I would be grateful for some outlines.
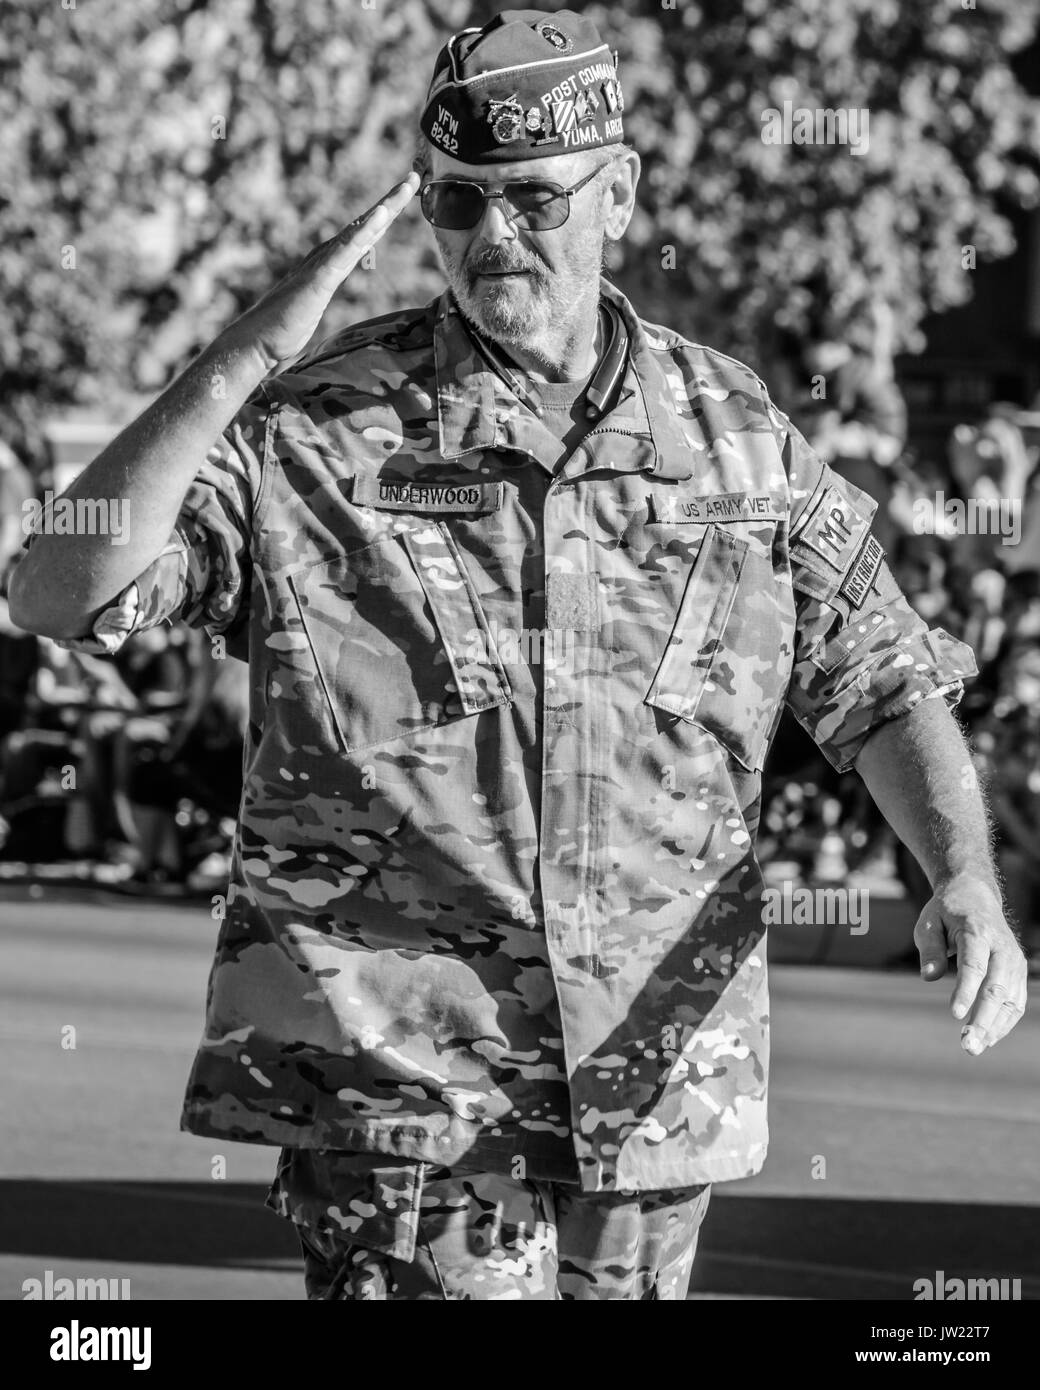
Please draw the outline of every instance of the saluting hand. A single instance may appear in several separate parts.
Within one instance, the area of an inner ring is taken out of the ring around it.
[[[414,170],[365,212],[335,236],[318,246],[296,267],[219,336],[230,344],[254,351],[268,373],[297,356],[310,340],[335,292],[369,249],[374,246],[417,191],[421,179]]]

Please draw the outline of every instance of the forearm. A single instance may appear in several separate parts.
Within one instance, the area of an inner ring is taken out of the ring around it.
[[[266,374],[266,367],[257,352],[220,336],[85,469],[63,496],[103,504],[102,515],[121,518],[120,534],[39,534],[12,572],[9,593],[11,619],[21,628],[55,638],[75,638],[89,633],[94,617],[160,554],[172,531],[183,499],[207,452]]]
[[[882,724],[868,739],[856,761],[856,767],[882,814],[921,865],[934,890],[963,874],[987,881],[1000,898],[986,809],[965,739],[943,699],[935,698],[921,702],[909,715]]]
[[[13,573],[9,593],[11,619],[20,627],[62,640],[88,635],[98,614],[163,552],[185,496],[208,451],[268,372],[295,359],[311,340],[334,292],[415,194],[421,178],[414,172],[394,185],[374,206],[312,252],[217,338],[193,364],[86,469],[64,496],[112,514],[112,502],[127,515],[127,534],[112,546],[112,535],[44,534],[34,542]]]

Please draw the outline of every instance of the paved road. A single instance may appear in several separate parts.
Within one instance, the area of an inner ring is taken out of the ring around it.
[[[201,1028],[207,973],[216,927],[204,910],[51,891],[34,899],[9,889],[0,905],[0,1109],[0,1299],[19,1299],[27,1277],[129,1277],[133,1299],[300,1299],[295,1241],[287,1225],[261,1207],[275,1151],[252,1145],[216,1145],[177,1130],[183,1087]],[[763,1175],[719,1187],[703,1232],[693,1296],[911,1298],[919,1278],[1021,1278],[1024,1298],[1040,1295],[1040,1002],[998,1050],[974,1060],[960,1051],[946,983],[925,987],[910,973],[779,965],[773,971],[772,1147]]]

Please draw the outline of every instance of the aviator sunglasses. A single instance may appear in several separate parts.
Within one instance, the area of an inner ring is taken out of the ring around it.
[[[420,204],[423,215],[433,225],[448,230],[461,230],[473,228],[483,219],[486,201],[501,198],[508,204],[510,218],[520,230],[543,231],[558,228],[566,222],[570,213],[570,198],[613,161],[608,160],[571,187],[567,189],[552,181],[523,179],[506,182],[496,192],[486,185],[467,180],[441,179],[428,182],[420,189]]]

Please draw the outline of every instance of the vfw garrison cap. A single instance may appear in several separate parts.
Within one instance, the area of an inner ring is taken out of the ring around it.
[[[624,104],[617,69],[617,53],[604,44],[592,21],[570,10],[505,10],[483,26],[457,31],[440,51],[419,124],[431,145],[468,164],[522,161],[623,141],[622,114]]]

